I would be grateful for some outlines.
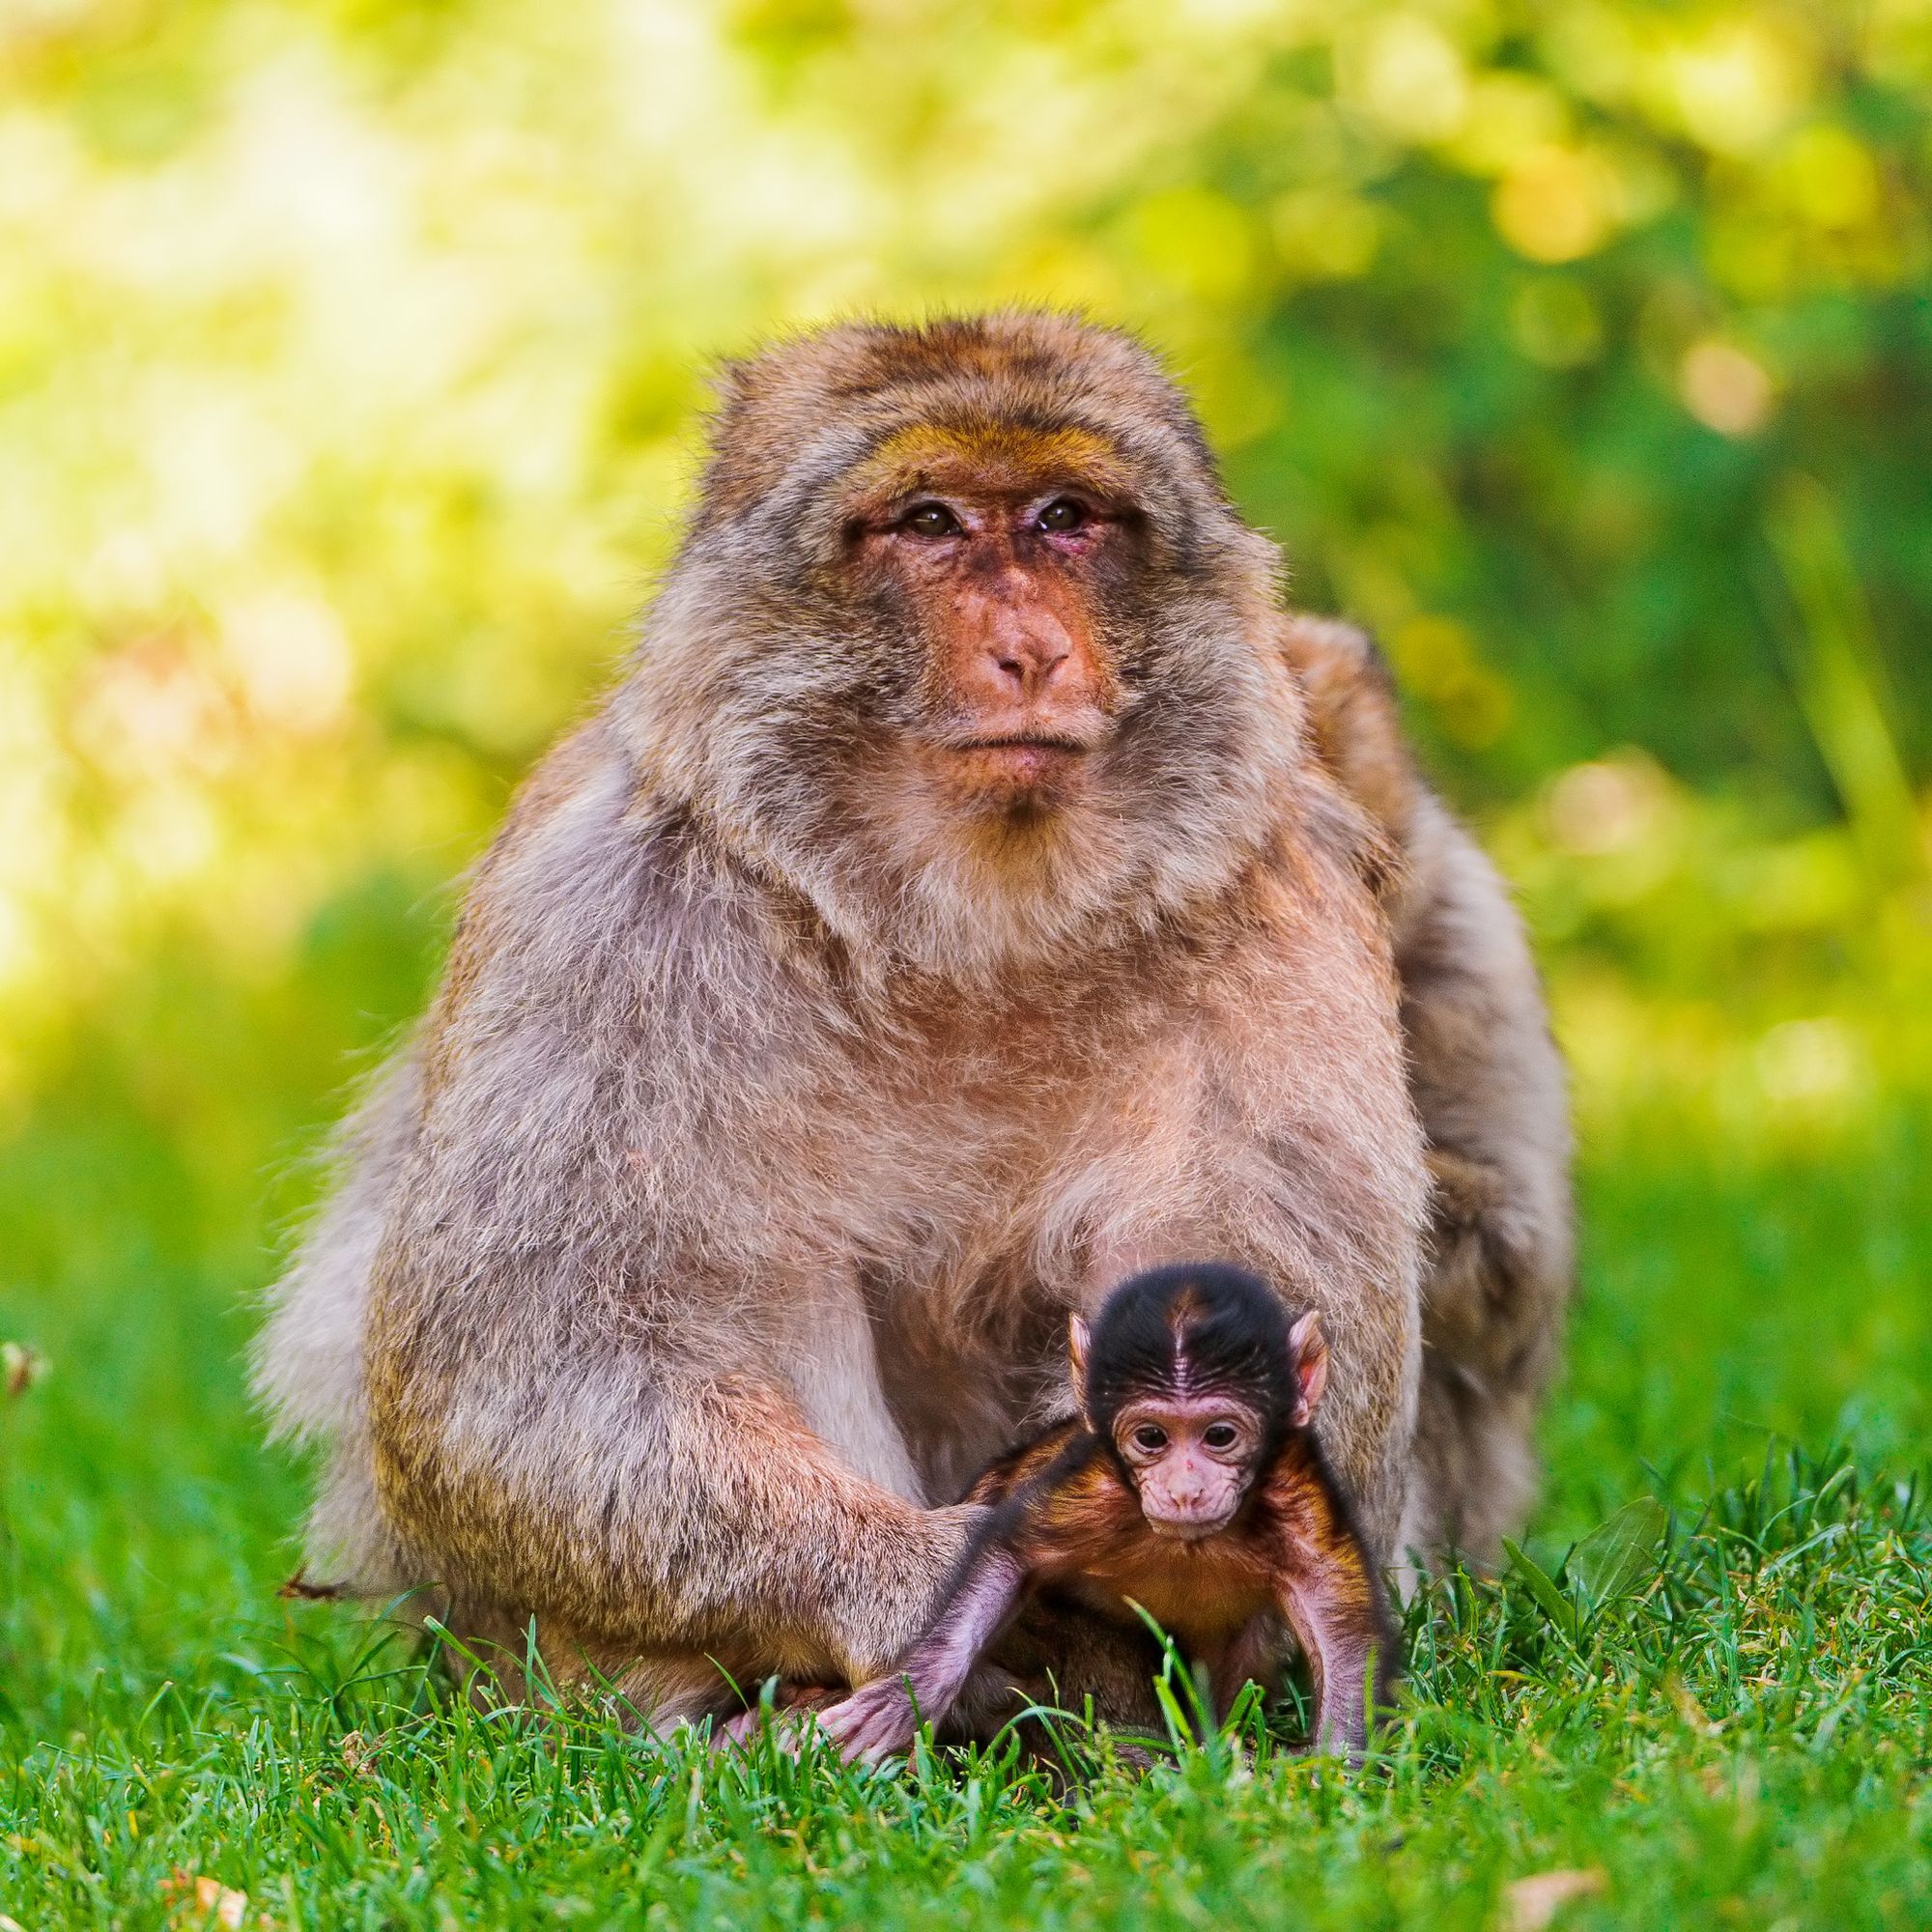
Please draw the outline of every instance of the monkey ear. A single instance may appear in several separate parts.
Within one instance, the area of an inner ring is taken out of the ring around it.
[[[1086,1392],[1087,1367],[1091,1338],[1091,1327],[1084,1318],[1076,1312],[1069,1315],[1068,1333],[1068,1370],[1073,1398],[1083,1418],[1089,1420]]]
[[[1294,1427],[1306,1427],[1321,1402],[1327,1380],[1329,1350],[1317,1315],[1311,1310],[1297,1321],[1291,1331],[1290,1344],[1295,1386],[1295,1397],[1291,1419]]]

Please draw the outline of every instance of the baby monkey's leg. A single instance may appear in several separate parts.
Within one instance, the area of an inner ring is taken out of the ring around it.
[[[1270,1694],[1281,1683],[1286,1638],[1279,1622],[1270,1616],[1257,1616],[1237,1632],[1211,1664],[1209,1680],[1215,1720],[1225,1722],[1244,1687],[1252,1681]]]

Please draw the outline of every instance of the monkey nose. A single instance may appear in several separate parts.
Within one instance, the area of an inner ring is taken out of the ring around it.
[[[1022,639],[1001,639],[988,653],[1000,680],[1018,696],[1030,696],[1049,685],[1060,667],[1071,657],[1070,640],[1033,633]]]

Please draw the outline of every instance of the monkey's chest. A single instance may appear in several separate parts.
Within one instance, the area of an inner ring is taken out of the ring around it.
[[[1099,1556],[1050,1573],[1051,1587],[1109,1615],[1132,1622],[1137,1605],[1186,1652],[1195,1653],[1219,1647],[1273,1604],[1264,1573],[1242,1551],[1216,1538],[1200,1545],[1174,1544],[1149,1537],[1130,1551]]]

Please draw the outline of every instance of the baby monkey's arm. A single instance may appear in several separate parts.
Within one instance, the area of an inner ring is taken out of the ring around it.
[[[1312,1440],[1305,1435],[1291,1444],[1269,1484],[1269,1498],[1281,1526],[1281,1557],[1276,1580],[1280,1608],[1309,1662],[1316,1704],[1312,1747],[1360,1760],[1374,1717],[1386,1700],[1395,1671],[1396,1640],[1383,1591],[1340,1492]]]
[[[994,1539],[971,1555],[932,1628],[909,1650],[895,1672],[868,1683],[817,1714],[819,1727],[846,1760],[871,1763],[910,1748],[922,1719],[939,1726],[960,1696],[978,1662],[1008,1623],[1028,1583],[1027,1563],[1010,1542]]]
[[[1097,1444],[1076,1422],[1060,1426],[993,1465],[969,1492],[969,1500],[993,1505],[991,1517],[955,1575],[929,1628],[888,1675],[875,1679],[816,1714],[819,1727],[847,1760],[873,1762],[910,1747],[921,1720],[939,1726],[958,1700],[979,1662],[1008,1623],[1032,1581],[1040,1514],[1070,1479],[1094,1463]]]

